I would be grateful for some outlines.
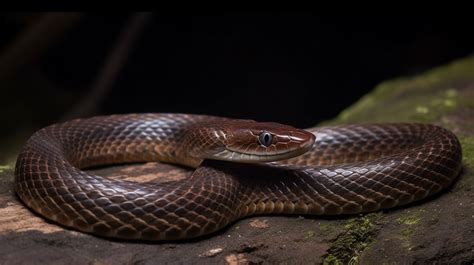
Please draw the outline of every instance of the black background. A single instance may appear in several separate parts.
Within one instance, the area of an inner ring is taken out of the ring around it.
[[[469,17],[458,16],[451,18],[419,15],[409,16],[382,15],[376,16],[313,16],[309,14],[234,14],[218,16],[165,16],[155,13],[134,45],[129,58],[117,81],[101,103],[99,114],[138,112],[167,112],[198,113],[281,122],[300,127],[312,126],[318,122],[333,117],[384,80],[402,76],[410,76],[470,54],[473,50],[472,23]],[[35,62],[35,67],[62,90],[69,90],[79,94],[87,94],[106,55],[112,48],[120,32],[130,17],[130,13],[103,14],[93,13],[87,15],[58,42]]]

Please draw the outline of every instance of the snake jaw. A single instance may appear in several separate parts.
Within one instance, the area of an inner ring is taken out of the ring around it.
[[[236,161],[240,163],[249,163],[270,162],[283,160],[295,157],[300,155],[304,153],[310,149],[298,149],[292,152],[283,153],[274,155],[258,155],[238,152],[227,149],[215,154],[211,159],[230,161]]]
[[[223,150],[215,154],[215,159],[250,163],[255,162],[269,162],[287,159],[298,156],[310,150],[313,146],[316,139],[315,135],[306,131],[289,127],[278,130],[248,130],[245,132],[237,132],[237,138],[233,133],[234,139],[240,139],[233,141],[228,141]],[[267,146],[262,145],[258,140],[259,136],[262,131],[271,133],[273,138],[271,145]]]

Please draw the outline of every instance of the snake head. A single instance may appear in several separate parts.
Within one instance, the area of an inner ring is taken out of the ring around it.
[[[310,132],[282,124],[270,122],[257,122],[249,120],[242,120],[221,124],[215,127],[211,134],[215,137],[211,142],[213,147],[209,149],[204,158],[211,159],[250,163],[263,162],[269,162],[291,158],[302,154],[311,149],[316,139],[315,135]]]

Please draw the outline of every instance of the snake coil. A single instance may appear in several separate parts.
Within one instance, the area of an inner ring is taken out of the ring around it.
[[[329,215],[361,213],[403,205],[431,196],[445,189],[455,180],[461,169],[461,146],[453,133],[439,126],[413,123],[357,124],[315,128],[300,130],[284,125],[201,115],[181,114],[154,114],[150,113],[101,116],[74,120],[45,127],[33,134],[23,147],[17,160],[15,171],[15,190],[23,202],[33,210],[46,218],[70,228],[107,237],[147,240],[171,240],[196,237],[214,232],[240,218],[257,214],[296,214]],[[143,161],[161,161],[192,166],[195,170],[190,178],[158,184],[109,179],[87,173],[84,168],[96,165]]]

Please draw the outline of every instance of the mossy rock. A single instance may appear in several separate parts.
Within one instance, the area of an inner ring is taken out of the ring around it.
[[[474,240],[474,203],[472,192],[474,184],[474,56],[470,56],[418,76],[387,81],[381,84],[355,104],[345,110],[333,120],[321,123],[321,125],[329,125],[353,123],[388,122],[411,122],[434,123],[449,129],[456,133],[462,143],[464,169],[460,178],[450,190],[435,197],[402,209],[385,211],[377,226],[373,226],[372,231],[365,231],[365,236],[358,245],[351,241],[337,240],[331,245],[325,259],[325,263],[332,264],[393,264],[434,263],[466,264],[474,262]],[[343,233],[347,235],[357,231],[362,226],[356,226]]]
[[[48,222],[32,213],[19,202],[12,189],[14,160],[0,164],[0,259],[3,264],[129,264],[245,264],[249,263],[322,264],[472,264],[474,260],[474,199],[472,195],[474,183],[474,55],[414,77],[407,77],[384,82],[333,120],[321,123],[320,125],[374,122],[428,122],[437,124],[452,130],[462,142],[464,170],[460,178],[450,189],[435,197],[406,207],[373,213],[341,218],[284,216],[260,217],[244,219],[219,232],[201,240],[154,244],[133,243],[109,240],[75,232]],[[155,175],[186,174],[165,164],[148,163],[143,165],[113,167],[97,169],[96,173],[106,176],[116,176],[131,175],[137,177]],[[265,223],[255,227],[254,223]]]

